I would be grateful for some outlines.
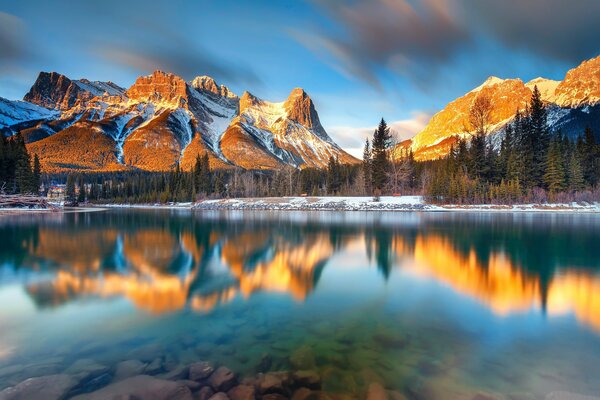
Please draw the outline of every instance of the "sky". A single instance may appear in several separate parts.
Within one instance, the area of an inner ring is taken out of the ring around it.
[[[600,23],[600,1],[594,0],[342,0],[195,0],[146,1],[136,0],[73,1],[69,0],[39,1],[0,0],[0,98],[22,99],[40,71],[56,71],[74,79],[109,80],[128,88],[138,77],[159,69],[179,75],[189,80],[198,75],[209,75],[239,94],[246,90],[265,100],[283,101],[294,87],[302,87],[313,99],[323,125],[333,139],[353,154],[360,155],[364,141],[382,117],[388,121],[399,140],[411,137],[424,127],[431,116],[451,101],[479,85],[488,77],[532,79],[539,76],[562,81],[566,72],[584,60],[600,55]]]

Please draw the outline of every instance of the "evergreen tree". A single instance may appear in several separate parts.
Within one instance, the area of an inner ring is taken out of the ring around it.
[[[539,91],[535,85],[532,95],[530,106],[530,112],[527,125],[526,142],[527,147],[524,151],[530,153],[529,158],[530,163],[527,167],[529,179],[532,186],[540,186],[543,180],[544,170],[550,138],[547,123],[547,112]]]
[[[65,194],[65,201],[69,204],[74,204],[76,201],[75,179],[74,175],[70,174],[67,177],[66,183]],[[117,196],[112,196],[113,198]]]
[[[86,188],[83,176],[81,175],[78,180],[78,187],[79,191],[77,197],[77,203],[84,203],[86,200]]]
[[[327,174],[327,186],[329,193],[334,195],[338,194],[341,186],[341,182],[340,165],[338,161],[335,157],[331,156],[328,163]]]
[[[583,163],[582,164],[584,178],[586,183],[592,187],[596,186],[600,177],[600,165],[599,161],[600,156],[594,133],[588,126],[585,130],[583,140],[578,147],[579,147],[581,154]]]
[[[368,137],[365,142],[363,153],[363,159],[362,168],[364,179],[364,190],[367,195],[370,195],[372,192],[372,154]]]
[[[388,152],[391,142],[390,130],[383,117],[374,133],[372,143],[372,159],[371,163],[372,187],[375,196],[379,196],[385,188],[388,181],[388,175],[390,162]]]
[[[570,155],[568,165],[568,186],[570,191],[575,191],[575,192],[583,190],[585,186],[585,182],[583,173],[578,152],[576,150],[572,150]]]
[[[545,172],[543,176],[543,181],[550,192],[554,194],[566,189],[565,180],[565,174],[563,162],[563,159],[558,142],[553,140],[549,147],[545,163]]]
[[[41,166],[39,158],[37,154],[34,155],[33,176],[33,188],[35,193],[37,194],[41,185]]]

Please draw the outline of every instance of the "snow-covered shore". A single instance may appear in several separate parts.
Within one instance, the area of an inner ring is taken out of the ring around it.
[[[317,211],[321,210],[344,211],[449,211],[459,212],[479,211],[492,212],[595,212],[600,213],[600,204],[581,204],[577,203],[565,204],[528,204],[508,206],[500,205],[439,205],[427,204],[421,196],[382,196],[378,202],[374,201],[372,197],[292,197],[206,200],[198,202],[193,205],[193,209],[224,210],[302,210]]]
[[[205,200],[194,203],[148,204],[110,204],[102,205],[103,208],[141,208],[164,209],[225,210],[236,210],[313,211],[420,211],[443,212],[577,212],[600,213],[600,203],[591,204],[583,203],[555,204],[525,204],[508,206],[504,205],[439,205],[427,204],[421,196],[382,196],[378,202],[373,201],[373,197],[281,197]]]

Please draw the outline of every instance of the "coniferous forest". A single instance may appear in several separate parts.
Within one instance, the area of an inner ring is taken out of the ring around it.
[[[0,139],[0,184],[2,193],[38,193],[43,179],[46,188],[53,183],[66,183],[65,200],[72,204],[89,202],[110,203],[151,203],[190,202],[205,198],[213,198],[345,195],[358,195],[378,197],[382,195],[423,194],[430,202],[460,204],[501,204],[588,201],[600,201],[598,185],[600,178],[600,145],[590,128],[578,135],[551,131],[547,126],[547,111],[536,87],[529,105],[525,110],[519,110],[502,135],[491,135],[489,131],[489,117],[494,105],[485,97],[478,97],[472,105],[464,135],[457,137],[448,155],[434,161],[416,161],[412,152],[397,145],[386,122],[382,119],[371,139],[366,139],[362,164],[341,164],[332,156],[325,169],[310,168],[298,169],[288,166],[275,171],[249,171],[235,168],[215,170],[210,167],[208,155],[198,155],[192,169],[186,172],[177,167],[169,172],[132,171],[107,173],[74,173],[43,176],[37,155],[30,156],[21,135]]]

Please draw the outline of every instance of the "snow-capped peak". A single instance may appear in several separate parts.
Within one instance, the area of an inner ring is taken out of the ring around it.
[[[555,91],[557,87],[560,83],[560,81],[552,80],[541,77],[539,77],[527,82],[525,86],[529,88],[533,93],[534,87],[538,86],[537,87],[542,99],[547,102],[554,102],[555,98]]]
[[[471,92],[476,92],[480,91],[484,88],[486,87],[490,87],[504,82],[506,80],[497,77],[495,76],[490,76],[479,86],[472,90]]]

